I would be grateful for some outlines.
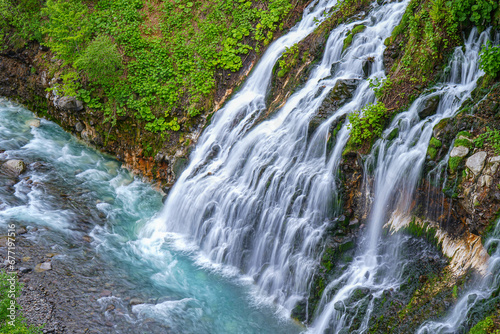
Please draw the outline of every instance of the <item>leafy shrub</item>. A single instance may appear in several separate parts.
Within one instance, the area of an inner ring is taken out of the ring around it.
[[[87,47],[79,58],[75,62],[75,67],[83,71],[90,80],[101,85],[112,85],[122,73],[122,58],[111,38],[105,35],[98,35]]]
[[[374,78],[376,79],[368,79],[369,81],[369,85],[374,91],[375,95],[377,98],[381,98],[384,96],[392,89],[393,85],[392,80],[391,82],[390,78],[386,78],[381,80],[378,78]]]
[[[34,40],[41,41],[42,35],[40,29],[40,4],[38,0],[0,0],[0,43],[4,44],[0,46],[0,49],[10,45],[16,48],[21,48],[29,41]]]
[[[492,77],[496,77],[500,71],[500,47],[496,46],[496,47],[492,46],[489,42],[485,47],[484,45],[480,54],[480,67],[484,72]]]
[[[484,133],[478,136],[474,141],[475,145],[480,148],[482,148],[483,147],[485,143],[487,143],[494,149],[497,154],[500,154],[500,131],[495,129],[491,129],[487,126],[487,131]]]
[[[493,0],[452,0],[447,3],[448,7],[450,7],[452,13],[457,21],[461,23],[469,24],[471,23],[478,26],[485,26],[490,24],[492,20],[492,16],[494,11],[498,6],[497,1]]]
[[[348,118],[350,123],[348,126],[351,130],[351,136],[350,140],[355,144],[361,144],[365,141],[370,141],[374,138],[380,136],[383,130],[387,109],[384,104],[380,102],[376,104],[369,104],[360,111],[356,111],[348,115]]]

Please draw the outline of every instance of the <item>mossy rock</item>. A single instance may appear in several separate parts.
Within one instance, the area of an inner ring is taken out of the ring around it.
[[[345,51],[352,43],[353,37],[357,34],[365,30],[367,26],[363,25],[357,25],[349,32],[344,41],[343,47],[343,51]]]

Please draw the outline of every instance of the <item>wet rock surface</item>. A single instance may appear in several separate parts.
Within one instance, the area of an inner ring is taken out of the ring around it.
[[[23,173],[26,169],[26,167],[25,163],[21,160],[9,160],[4,163],[3,162],[2,168],[5,172],[17,177],[18,176]]]

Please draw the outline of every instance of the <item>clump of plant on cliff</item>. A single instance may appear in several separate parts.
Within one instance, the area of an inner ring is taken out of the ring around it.
[[[365,142],[371,142],[374,138],[379,137],[382,133],[385,122],[386,121],[387,109],[383,103],[380,102],[375,104],[370,104],[358,111],[356,111],[348,115],[349,123],[348,127],[351,129],[351,133],[350,142],[357,145],[361,145]]]

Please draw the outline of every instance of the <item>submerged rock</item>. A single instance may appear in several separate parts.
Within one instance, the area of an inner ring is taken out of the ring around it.
[[[27,121],[26,122],[25,124],[31,127],[39,127],[40,125],[40,120],[38,119],[31,119]]]
[[[1,166],[8,172],[8,173],[13,174],[16,176],[18,176],[25,171],[26,167],[24,162],[20,160],[10,160],[6,162]]]
[[[146,303],[141,298],[135,297],[130,299],[129,304],[132,306],[142,304]]]
[[[466,165],[476,176],[480,173],[484,166],[485,161],[487,156],[487,152],[481,151],[476,153],[467,159],[466,164]]]
[[[339,80],[332,89],[324,100],[322,104],[319,108],[317,113],[312,119],[310,123],[310,128],[309,132],[311,133],[324,121],[329,117],[345,103],[350,99],[351,99],[359,81],[360,80],[354,79],[347,79],[343,80]]]

